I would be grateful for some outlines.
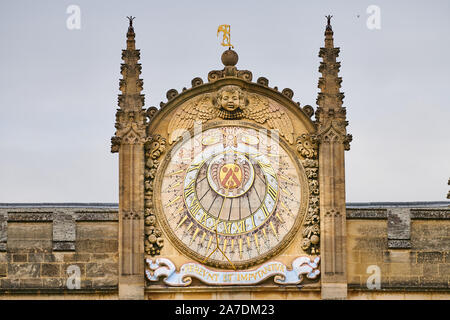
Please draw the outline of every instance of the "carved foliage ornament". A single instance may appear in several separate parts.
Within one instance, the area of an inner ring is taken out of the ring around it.
[[[319,196],[318,167],[318,162],[317,158],[318,152],[318,145],[315,138],[308,134],[303,134],[297,138],[297,149],[300,154],[305,160],[302,161],[308,179],[309,189],[309,205],[307,214],[304,223],[304,227],[302,245],[302,249],[311,254],[318,254],[319,252],[320,231],[319,210]]]
[[[144,196],[145,202],[145,211],[144,215],[145,231],[145,253],[152,256],[159,255],[164,244],[163,242],[161,230],[157,227],[153,204],[153,188],[156,171],[159,165],[159,159],[165,149],[166,140],[159,135],[154,135],[149,137],[148,141],[144,144],[145,150],[145,161],[144,184],[145,192]]]
[[[309,254],[319,254],[320,250],[320,224],[319,201],[319,193],[318,170],[319,172],[318,160],[312,158],[317,158],[317,144],[311,142],[311,138],[307,135],[304,134],[296,140],[301,142],[298,146],[298,150],[301,155],[307,159],[301,161],[304,168],[308,179],[309,189],[309,201],[308,210],[303,225],[304,225],[302,245],[302,249]],[[309,141],[307,149],[305,141]]]
[[[284,137],[291,145],[294,141],[293,133],[294,133],[293,125],[290,118],[282,107],[269,99],[257,94],[250,94],[237,86],[231,85],[220,88],[215,94],[204,94],[184,106],[177,111],[168,125],[169,141],[170,145],[174,142],[187,130],[192,129],[196,120],[202,124],[215,118],[228,119],[245,119],[252,120],[260,124],[266,123],[272,129],[278,129],[282,137]]]
[[[312,137],[308,134],[303,134],[297,138],[297,149],[301,156],[305,158],[312,159],[316,159],[318,151],[317,144]]]

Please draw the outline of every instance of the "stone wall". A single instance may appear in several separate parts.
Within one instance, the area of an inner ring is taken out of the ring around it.
[[[116,209],[56,208],[0,208],[0,299],[31,298],[118,299],[118,214]],[[347,208],[347,243],[348,299],[420,298],[450,299],[450,208],[421,209],[417,208]],[[251,299],[320,299],[320,290],[315,289],[288,291],[270,289],[247,290],[237,294],[234,289],[223,289],[217,292],[212,288],[180,291],[173,289],[159,292],[146,292],[146,299],[230,299],[234,298]],[[75,268],[80,272],[79,288],[73,280]],[[376,286],[376,274],[379,270],[379,287]]]
[[[347,209],[347,249],[348,285],[350,291],[377,291],[381,292],[394,291],[409,291],[450,293],[449,283],[450,279],[450,209],[385,208],[378,209]],[[376,276],[379,272],[380,286],[376,286]]]
[[[85,292],[104,294],[117,291],[118,283],[118,230],[117,211],[109,209],[44,208],[37,208],[24,209],[0,209],[0,294],[6,294],[55,293],[78,294]]]

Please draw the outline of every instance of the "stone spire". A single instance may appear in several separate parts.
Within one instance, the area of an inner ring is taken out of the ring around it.
[[[135,47],[135,34],[133,26],[134,17],[128,17],[129,21],[127,36],[127,48],[122,53],[121,73],[123,77],[120,81],[120,93],[118,97],[119,108],[116,113],[115,135],[112,139],[111,152],[119,152],[119,299],[144,299],[144,282],[143,278],[144,262],[144,172],[145,165],[144,159],[146,136],[146,113],[144,109],[144,96],[141,92],[143,88],[143,80],[139,78],[141,71],[141,66],[138,62],[141,54]]]
[[[122,51],[122,60],[125,62],[121,64],[121,73],[123,77],[119,82],[119,89],[122,93],[118,95],[118,102],[119,108],[116,114],[116,133],[112,140],[111,152],[118,152],[121,142],[125,136],[130,139],[141,139],[145,138],[145,124],[146,120],[144,108],[144,95],[141,93],[143,89],[143,80],[139,78],[141,71],[141,64],[138,62],[140,58],[140,51],[136,49],[135,42],[135,34],[132,21],[136,18],[129,16],[129,25],[127,33],[126,49]]]
[[[346,134],[346,129],[347,124],[346,117],[346,108],[342,107],[344,96],[340,91],[342,80],[338,75],[340,69],[341,63],[336,61],[340,51],[340,48],[334,46],[333,32],[331,24],[332,15],[327,17],[327,23],[325,33],[325,46],[320,48],[319,55],[323,60],[320,64],[319,71],[322,75],[319,79],[318,87],[320,90],[316,102],[318,106],[316,113],[316,121],[319,125],[319,134],[327,130],[332,126],[344,137],[345,150],[349,150],[350,146],[351,136]]]
[[[341,49],[334,47],[333,34],[331,23],[331,16],[326,16],[327,22],[325,33],[325,46],[320,48],[319,55],[322,59],[319,70],[322,75],[319,79],[318,85],[320,89],[317,100],[318,107],[316,113],[317,133],[315,137],[319,147],[319,175],[320,197],[320,230],[321,236],[320,249],[322,261],[322,288],[321,293],[323,299],[345,299],[347,295],[346,252],[346,217],[345,194],[345,171],[344,150],[348,150],[351,136],[346,134],[346,109],[342,107],[344,95],[340,90],[342,79],[338,76],[340,65],[336,60]]]

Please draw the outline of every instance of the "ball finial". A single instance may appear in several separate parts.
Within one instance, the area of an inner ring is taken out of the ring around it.
[[[237,64],[238,60],[238,55],[235,51],[230,48],[229,49],[223,52],[221,59],[222,63],[226,66],[234,66]]]

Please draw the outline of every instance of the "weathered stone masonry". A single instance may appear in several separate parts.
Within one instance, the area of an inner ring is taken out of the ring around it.
[[[118,216],[116,209],[54,208],[12,208],[10,209],[0,209],[0,290],[1,294],[19,292],[46,292],[59,293],[68,292],[79,293],[85,291],[92,293],[99,291],[117,291],[118,281],[118,242],[117,238]],[[68,271],[70,266],[78,266],[80,273],[80,287],[72,289],[68,289],[67,282],[72,273]]]

